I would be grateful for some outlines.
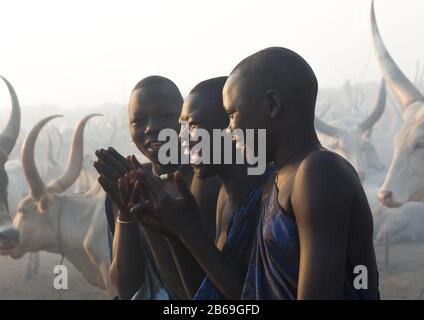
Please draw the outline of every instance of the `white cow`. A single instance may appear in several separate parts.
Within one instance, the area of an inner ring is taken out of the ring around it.
[[[380,85],[379,95],[375,107],[366,119],[358,123],[353,123],[349,126],[342,128],[326,123],[317,116],[315,118],[315,128],[320,132],[333,138],[335,142],[327,147],[338,153],[350,161],[357,171],[360,178],[364,180],[367,172],[369,168],[379,170],[383,170],[384,166],[381,161],[380,158],[367,133],[371,130],[374,125],[380,118],[384,111],[386,102],[386,93],[384,81]]]
[[[30,192],[19,204],[17,213],[13,221],[20,234],[20,242],[7,254],[16,259],[22,257],[26,252],[46,251],[61,254],[66,258],[81,272],[88,282],[106,290],[112,295],[112,291],[109,278],[109,255],[107,237],[107,225],[104,213],[104,195],[97,185],[86,194],[77,195],[63,194],[76,180],[81,170],[83,159],[83,133],[85,124],[93,115],[89,115],[80,121],[76,127],[72,141],[72,147],[67,167],[60,177],[52,181],[46,186],[40,177],[34,159],[34,153],[35,143],[40,131],[46,123],[58,116],[51,116],[40,121],[29,133],[22,151],[22,165],[29,187]]]
[[[382,208],[380,214],[375,217],[375,239],[377,243],[381,243],[384,241],[385,233],[388,232],[390,243],[413,242],[424,242],[424,203],[420,202],[407,202],[399,208]]]
[[[374,7],[374,2],[371,9],[371,20],[373,41],[378,60],[384,77],[390,87],[398,100],[404,108],[403,115],[403,125],[394,142],[394,154],[387,175],[378,195],[380,202],[387,207],[397,207],[409,201],[424,201],[424,97],[414,85],[407,78],[396,64],[384,45],[383,41],[376,23]]]
[[[424,146],[424,98],[419,91],[408,79],[396,64],[383,43],[376,21],[373,0],[371,8],[371,21],[373,41],[377,57],[385,80],[404,109],[402,116],[403,124],[394,142],[394,154],[387,174],[378,194],[379,202],[387,208],[381,208],[381,213],[375,217],[376,240],[381,242],[386,231],[389,236],[390,242],[411,242],[424,241]]]

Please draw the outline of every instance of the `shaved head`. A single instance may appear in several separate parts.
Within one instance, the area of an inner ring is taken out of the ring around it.
[[[183,104],[183,108],[182,117],[186,111],[202,113],[201,120],[208,123],[207,127],[211,128],[220,129],[227,128],[229,120],[223,106],[222,91],[228,77],[218,77],[203,81],[198,84],[190,91],[189,95],[186,100],[188,102]]]
[[[174,82],[167,78],[160,76],[154,75],[145,78],[138,82],[135,86],[133,90],[134,91],[138,89],[157,87],[162,87],[166,88],[171,92],[175,94],[177,98],[181,97],[182,100],[181,94],[178,88]]]
[[[242,60],[234,69],[231,73],[229,80],[229,84],[235,84],[245,91],[249,91],[250,97],[260,99],[264,97],[269,89],[279,92],[282,104],[288,107],[294,107],[299,108],[295,111],[303,117],[307,116],[308,120],[313,123],[314,110],[315,106],[318,87],[317,79],[312,69],[306,61],[299,55],[293,51],[285,48],[277,47],[272,47],[260,51]]]
[[[282,145],[295,144],[299,137],[309,135],[313,138],[315,134],[314,127],[314,114],[318,85],[316,77],[311,67],[300,55],[288,49],[279,47],[272,47],[260,51],[242,60],[231,73],[223,89],[223,100],[226,111],[230,116],[230,128],[235,129],[267,129],[267,159],[272,159],[274,152]]]

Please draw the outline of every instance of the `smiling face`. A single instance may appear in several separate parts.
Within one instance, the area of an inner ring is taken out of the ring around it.
[[[175,90],[163,85],[154,85],[135,89],[132,94],[129,105],[129,122],[130,134],[137,148],[153,163],[158,163],[158,151],[160,147],[164,142],[159,142],[158,139],[159,132],[163,129],[172,129],[178,132],[179,128],[178,118],[181,110],[182,99],[176,94]]]
[[[202,129],[208,132],[210,139],[210,159],[212,163],[214,144],[221,143],[221,155],[223,155],[224,141],[214,141],[213,129],[217,129],[221,131],[228,127],[228,119],[222,107],[222,99],[219,91],[216,95],[196,93],[189,94],[185,100],[180,117],[180,121],[188,122],[190,135],[194,135],[197,130]],[[195,174],[199,178],[206,178],[216,175],[221,165],[215,164],[202,164],[204,163],[195,164],[191,163]],[[189,147],[191,153],[191,157],[195,156],[192,152],[192,147],[198,142],[190,140]],[[221,163],[224,161],[221,158]]]

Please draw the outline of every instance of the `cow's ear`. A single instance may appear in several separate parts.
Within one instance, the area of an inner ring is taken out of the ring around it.
[[[50,209],[53,203],[53,197],[51,193],[45,193],[40,199],[38,203],[38,207],[39,211],[40,212],[44,214],[48,212]]]

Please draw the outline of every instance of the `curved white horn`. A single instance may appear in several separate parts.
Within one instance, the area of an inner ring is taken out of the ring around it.
[[[315,115],[314,126],[315,124],[315,129],[319,131],[324,134],[331,136],[336,137],[338,136],[341,130],[341,129],[338,128],[328,124],[321,120],[316,116]]]
[[[62,117],[62,115],[56,115],[47,117],[38,122],[32,129],[28,135],[23,145],[22,150],[21,158],[22,162],[22,166],[24,174],[29,185],[30,193],[34,198],[38,199],[42,197],[45,193],[46,189],[45,185],[40,176],[35,163],[34,153],[36,141],[42,128],[51,120],[58,117]]]
[[[72,146],[70,154],[68,160],[68,164],[65,170],[60,177],[50,182],[48,186],[48,190],[54,192],[63,192],[71,186],[77,179],[81,171],[83,162],[84,130],[86,124],[89,119],[96,116],[103,116],[100,114],[90,114],[79,121],[74,130],[72,141]]]
[[[10,117],[6,126],[2,133],[0,135],[0,150],[8,156],[11,152],[14,147],[18,137],[20,129],[21,117],[20,107],[18,99],[15,91],[13,87],[6,78],[0,76],[0,78],[4,81],[8,88],[11,99],[12,105],[12,111]]]
[[[380,86],[378,99],[374,109],[373,110],[366,119],[359,124],[358,127],[364,132],[372,128],[377,121],[379,120],[383,113],[385,109],[386,101],[386,93],[385,82],[386,81],[382,80]]]
[[[372,1],[371,12],[371,21],[373,41],[375,49],[384,78],[391,88],[399,101],[405,108],[417,101],[424,101],[424,98],[418,90],[403,73],[397,65],[387,50],[382,39],[376,22],[374,6],[374,1]]]

